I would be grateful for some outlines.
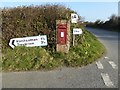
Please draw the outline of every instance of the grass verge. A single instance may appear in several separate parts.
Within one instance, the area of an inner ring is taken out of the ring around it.
[[[84,30],[82,35],[76,37],[77,39],[77,44],[73,47],[71,47],[69,53],[65,54],[67,53],[54,52],[50,52],[44,49],[45,48],[37,47],[30,47],[32,48],[26,47],[16,47],[15,49],[7,48],[2,50],[2,70],[5,71],[21,71],[38,70],[48,70],[56,68],[60,66],[66,66],[70,67],[83,66],[93,62],[97,59],[102,56],[105,51],[105,47],[98,41],[96,37],[89,32],[85,30]]]

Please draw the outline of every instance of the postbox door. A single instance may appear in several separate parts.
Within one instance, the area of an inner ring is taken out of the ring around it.
[[[58,26],[58,32],[57,43],[60,44],[66,44],[67,34],[67,27],[66,26],[68,25],[64,24],[66,25],[62,25]]]

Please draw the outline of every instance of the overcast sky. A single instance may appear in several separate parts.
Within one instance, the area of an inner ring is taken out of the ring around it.
[[[119,15],[118,14],[118,2],[41,2],[37,0],[37,3],[36,1],[34,2],[7,2],[9,1],[5,2],[5,0],[4,1],[0,3],[0,7],[15,7],[25,5],[25,6],[28,5],[26,6],[33,5],[38,5],[52,3],[65,5],[65,6],[70,8],[75,11],[81,16],[85,18],[85,21],[96,21],[97,19],[106,20],[113,14]],[[13,1],[15,0],[11,0]]]

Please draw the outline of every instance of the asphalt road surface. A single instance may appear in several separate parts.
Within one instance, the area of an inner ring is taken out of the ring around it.
[[[107,54],[105,54],[105,56],[99,59],[95,62],[89,65],[83,67],[71,68],[62,67],[56,70],[48,71],[39,71],[21,72],[14,72],[2,73],[2,88],[117,88],[118,86],[118,33],[114,32],[107,31],[95,29],[89,28],[87,28],[89,31],[96,35],[100,41],[104,44],[107,50]]]

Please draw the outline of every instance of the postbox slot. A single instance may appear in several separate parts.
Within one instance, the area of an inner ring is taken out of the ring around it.
[[[61,29],[66,29],[67,27],[67,25],[65,24],[62,24],[58,25],[58,28]]]

